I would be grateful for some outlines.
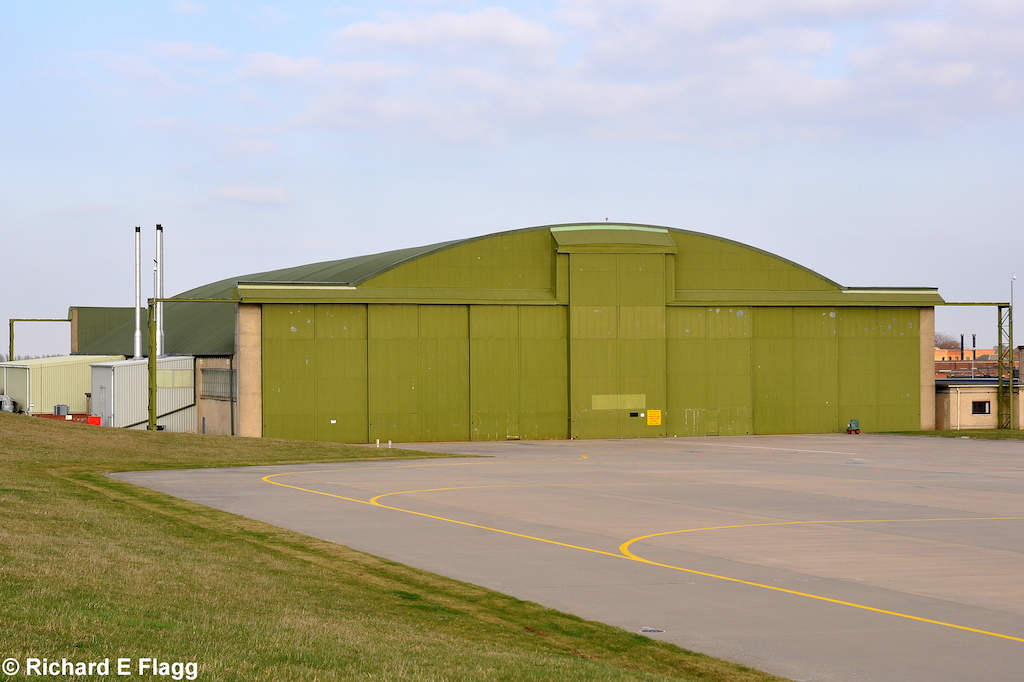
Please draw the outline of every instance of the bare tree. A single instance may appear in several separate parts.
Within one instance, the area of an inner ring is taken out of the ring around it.
[[[955,335],[942,332],[935,332],[935,347],[943,349],[959,349],[960,345],[959,338]]]

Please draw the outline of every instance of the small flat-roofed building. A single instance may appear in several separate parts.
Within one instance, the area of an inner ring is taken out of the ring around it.
[[[940,380],[936,382],[936,430],[998,429],[997,379],[993,378],[959,379]],[[1013,394],[1014,428],[1021,428],[1024,423],[1024,407],[1021,403],[1022,394],[1020,382],[1016,380]]]
[[[91,391],[91,363],[125,360],[123,355],[73,355],[30,359],[0,363],[0,393],[10,396],[17,401],[22,411],[34,415],[52,415],[55,405],[66,405],[70,414],[88,414],[87,396]]]

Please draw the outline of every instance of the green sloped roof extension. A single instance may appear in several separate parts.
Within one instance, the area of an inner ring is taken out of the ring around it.
[[[112,307],[78,307],[69,309],[69,319],[73,319],[75,337],[72,341],[72,353],[77,354],[89,354],[92,348],[109,348],[104,354],[111,354],[132,356],[133,350],[134,308]],[[130,331],[127,339],[110,338],[111,331],[125,326],[129,327]]]

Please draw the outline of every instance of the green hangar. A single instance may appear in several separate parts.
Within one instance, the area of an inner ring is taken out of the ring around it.
[[[179,297],[226,299],[226,303],[170,302],[165,311],[167,353],[228,358],[236,373],[232,422],[240,435],[347,442],[605,438],[837,432],[853,417],[868,431],[934,429],[934,306],[943,302],[935,288],[846,288],[784,258],[736,242],[696,232],[645,225],[599,223],[536,227],[421,247],[285,269],[222,281],[183,293]],[[132,330],[126,309],[76,308],[72,310],[74,352],[130,353]]]

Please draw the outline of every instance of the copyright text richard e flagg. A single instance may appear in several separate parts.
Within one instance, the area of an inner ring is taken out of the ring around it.
[[[167,661],[152,657],[128,658],[105,658],[101,660],[84,661],[62,658],[57,660],[35,657],[25,657],[24,659],[6,658],[0,665],[3,674],[9,676],[19,675],[27,677],[39,676],[72,678],[77,677],[101,677],[114,676],[119,677],[168,678],[175,681],[186,680],[192,681],[198,678],[198,663],[194,661]]]

